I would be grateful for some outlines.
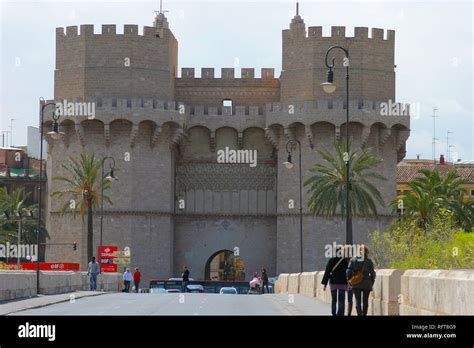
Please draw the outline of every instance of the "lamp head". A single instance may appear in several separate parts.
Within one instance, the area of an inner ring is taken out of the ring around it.
[[[118,180],[114,175],[114,171],[112,167],[110,171],[110,172],[106,177],[105,179],[109,181],[109,182],[113,182],[117,180]]]
[[[62,134],[65,134],[61,132],[59,132],[59,126],[57,121],[55,120],[53,124],[52,130],[46,134],[50,135],[53,140],[58,140],[60,139]]]
[[[331,67],[330,67],[327,73],[327,81],[323,83],[321,83],[321,87],[323,88],[324,92],[328,93],[328,94],[332,93],[336,91],[337,86],[334,82],[334,73]]]
[[[291,153],[288,153],[288,157],[287,161],[283,162],[283,163],[287,169],[291,169],[293,168],[295,164],[292,161],[291,157]]]

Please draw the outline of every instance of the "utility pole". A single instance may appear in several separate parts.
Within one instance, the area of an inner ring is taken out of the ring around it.
[[[433,116],[432,114],[433,122],[433,130],[432,147],[432,151],[433,161],[435,165],[436,163],[436,141],[438,140],[436,137],[436,118],[440,116],[438,116],[436,115],[437,107],[434,107],[433,110]]]
[[[449,135],[453,133],[454,132],[452,132],[448,130],[447,129],[446,144],[447,142],[446,158],[446,162],[449,163],[450,161],[450,148],[451,146],[449,144]]]
[[[13,121],[17,120],[13,118],[11,118],[10,121],[10,146],[13,147]]]

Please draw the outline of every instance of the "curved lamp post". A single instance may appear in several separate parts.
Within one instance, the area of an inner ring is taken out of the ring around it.
[[[288,155],[287,161],[283,163],[287,169],[291,169],[294,167],[295,163],[292,162],[292,157],[291,155],[298,145],[299,155],[299,206],[300,228],[300,271],[303,272],[303,225],[302,218],[303,214],[302,201],[302,172],[301,149],[301,142],[296,139],[292,139],[287,142],[286,146],[286,150]]]
[[[36,261],[37,281],[37,296],[40,292],[40,263],[39,259],[40,237],[41,226],[42,206],[42,183],[43,161],[43,142],[44,134],[43,129],[44,115],[44,111],[47,106],[51,105],[55,107],[55,102],[45,102],[44,98],[41,97],[40,100],[41,105],[40,114],[40,167],[38,183],[39,184],[38,211],[37,243],[37,257]],[[63,133],[59,132],[59,127],[58,120],[60,116],[53,111],[53,126],[51,131],[47,133],[54,140],[58,140]]]
[[[102,238],[103,234],[103,210],[104,202],[103,198],[104,192],[104,179],[109,181],[112,182],[118,179],[114,176],[115,162],[114,157],[105,157],[102,162],[101,188],[101,207],[100,230],[100,240],[99,251],[100,255],[98,255],[99,263],[99,273],[102,274],[102,246],[103,242]],[[110,168],[108,175],[104,178],[105,172],[104,173],[105,162],[110,159],[109,170]]]
[[[337,46],[332,46],[326,51],[325,64],[328,69],[327,74],[327,81],[320,84],[326,93],[334,93],[338,86],[334,82],[334,74],[333,70],[335,66],[335,61],[334,57],[331,64],[328,63],[328,58],[331,51],[337,49],[344,51],[345,56],[343,60],[343,65],[346,69],[346,151],[344,154],[344,159],[346,167],[345,199],[346,203],[346,243],[351,245],[353,241],[352,230],[352,217],[350,201],[350,174],[349,151],[349,131],[348,127],[349,123],[349,53],[347,49],[341,46],[335,45]]]

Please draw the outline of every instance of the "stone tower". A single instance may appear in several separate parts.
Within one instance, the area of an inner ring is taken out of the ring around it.
[[[71,27],[58,29],[55,80],[55,101],[94,102],[96,113],[93,119],[79,115],[61,117],[62,141],[49,141],[47,172],[49,193],[62,189],[61,183],[51,178],[65,174],[62,166],[70,156],[77,157],[83,152],[116,158],[118,181],[108,193],[115,205],[105,206],[103,244],[131,247],[132,267],[140,266],[145,279],[179,276],[184,265],[190,267],[193,278],[205,278],[210,259],[220,251],[237,249],[244,262],[247,276],[264,265],[271,275],[299,270],[299,207],[289,208],[289,199],[298,202],[298,176],[281,165],[287,157],[285,146],[288,139],[297,138],[302,142],[302,168],[304,178],[308,175],[310,167],[320,160],[315,150],[328,147],[345,134],[345,107],[342,94],[324,95],[319,84],[325,80],[324,53],[332,44],[347,46],[351,54],[351,91],[349,131],[355,146],[370,147],[384,160],[379,169],[388,179],[378,186],[386,202],[396,197],[395,165],[403,158],[409,131],[409,116],[381,116],[380,105],[395,98],[394,47],[394,32],[374,29],[369,39],[367,28],[356,28],[354,37],[345,37],[344,27],[333,27],[331,37],[323,37],[321,27],[306,27],[298,13],[288,29],[283,31],[283,72],[277,79],[272,68],[263,68],[258,78],[253,68],[242,68],[240,78],[236,78],[234,68],[222,68],[220,77],[216,77],[214,68],[202,68],[199,78],[193,68],[181,68],[181,78],[177,76],[177,44],[164,14],[160,13],[155,20],[155,27],[145,27],[141,36],[136,25],[126,25],[123,34],[117,34],[114,25],[103,25],[101,34],[94,34],[92,26]],[[305,206],[309,195],[304,191],[303,200],[304,255],[305,271],[321,269],[325,265],[324,245],[344,241],[344,221],[339,217],[330,219],[311,215]],[[86,230],[79,217],[75,221],[70,214],[60,215],[59,211],[64,202],[48,199],[47,227],[54,242],[78,240],[82,246],[77,253],[52,248],[47,250],[47,260],[86,263]],[[217,151],[227,148],[238,150],[258,150],[258,164],[254,168],[247,164],[217,163]],[[383,208],[380,218],[354,218],[354,242],[363,242],[369,231],[387,224],[391,218],[388,208]],[[99,214],[95,214],[94,251],[99,243]],[[343,68],[336,69],[336,82],[343,84]],[[45,126],[51,126],[51,119],[47,119]]]

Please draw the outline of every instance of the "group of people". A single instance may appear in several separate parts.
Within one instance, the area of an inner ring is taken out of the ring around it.
[[[268,285],[269,285],[269,279],[268,274],[265,268],[261,268],[261,272],[260,276],[257,271],[253,273],[253,278],[249,283],[251,288],[255,286],[261,287],[260,291],[263,295],[265,292],[265,287],[268,294],[269,293],[270,293]]]
[[[128,267],[126,269],[123,275],[124,287],[125,288],[121,291],[124,292],[130,292],[131,288],[131,284],[133,280],[134,284],[134,289],[137,294],[139,291],[139,286],[141,278],[141,272],[140,274],[139,268],[135,268],[133,275]]]
[[[336,255],[328,261],[322,281],[323,289],[325,292],[329,282],[332,300],[331,305],[332,315],[337,316],[343,316],[345,309],[345,294],[348,293],[348,315],[351,316],[353,305],[353,297],[355,297],[357,315],[367,316],[369,296],[375,281],[376,274],[372,260],[368,258],[369,252],[367,246],[362,246],[356,256],[349,258],[346,254],[346,249],[340,244],[336,250]]]
[[[123,274],[124,290],[123,288],[122,292],[130,292],[131,288],[132,281],[134,282],[135,292],[139,293],[139,286],[141,278],[141,274],[139,268],[135,268],[133,275],[128,267],[125,271]],[[92,257],[89,263],[88,268],[88,274],[90,282],[90,291],[97,291],[97,276],[100,272],[100,266],[95,257]]]

